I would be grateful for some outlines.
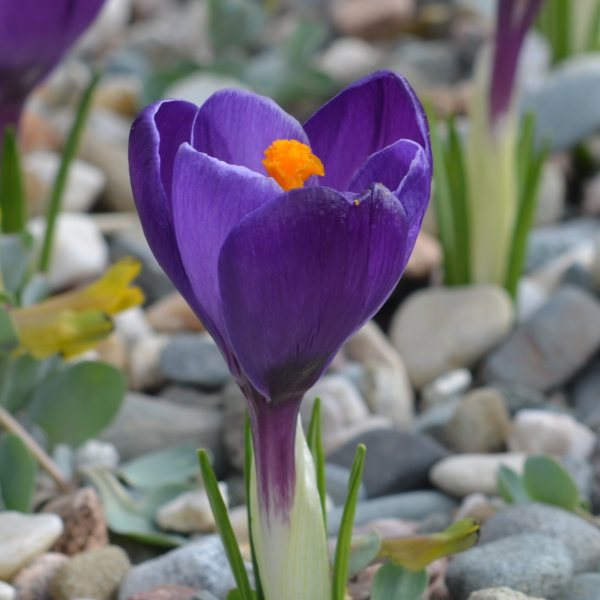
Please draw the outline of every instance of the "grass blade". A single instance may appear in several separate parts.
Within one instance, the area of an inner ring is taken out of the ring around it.
[[[1,225],[3,233],[18,233],[24,231],[26,222],[26,213],[24,189],[20,158],[15,129],[11,127],[7,127],[4,133],[0,171],[0,203]]]
[[[307,442],[312,455],[316,473],[317,485],[321,504],[323,519],[325,530],[327,530],[326,497],[325,459],[322,444],[321,400],[318,396],[314,402],[307,434]]]

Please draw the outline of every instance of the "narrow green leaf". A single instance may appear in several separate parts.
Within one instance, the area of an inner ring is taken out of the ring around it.
[[[20,156],[14,127],[7,127],[4,132],[2,155],[0,165],[0,208],[2,233],[16,233],[24,230],[26,222],[26,211],[24,189]]]
[[[389,563],[382,566],[377,572],[373,581],[373,585],[371,595],[371,600],[419,600],[427,589],[429,578],[427,572],[423,570],[416,572],[412,572],[393,564]]]
[[[0,437],[0,493],[4,507],[8,510],[13,510],[27,513],[31,508],[35,485],[37,468],[35,460],[25,444],[16,434],[8,433]]]
[[[60,165],[52,189],[46,219],[46,226],[39,263],[38,271],[43,273],[47,272],[50,266],[54,234],[57,218],[61,208],[63,195],[66,185],[69,168],[75,156],[79,142],[91,105],[92,97],[100,77],[100,73],[96,72],[85,90],[78,107],[74,123],[65,144]]]
[[[321,504],[324,526],[327,530],[326,489],[325,466],[325,461],[322,443],[321,399],[317,397],[314,402],[307,434],[307,441],[313,460],[315,466],[317,485]]]
[[[350,555],[354,518],[364,464],[366,449],[363,444],[359,444],[357,448],[349,479],[347,496],[339,530],[333,569],[333,577],[332,600],[344,600]]]
[[[213,471],[207,454],[205,450],[199,449],[198,454],[202,476],[211,507],[230,565],[240,596],[240,600],[254,600],[248,577],[235,535],[229,519],[227,508],[221,495],[216,477]]]
[[[14,321],[8,310],[0,306],[0,353],[8,353],[10,352],[19,346],[19,335]]]
[[[587,39],[584,47],[587,52],[597,52],[600,48],[600,2],[596,0],[593,16],[590,22],[589,26]]]
[[[525,488],[521,477],[513,470],[503,465],[501,465],[498,470],[497,477],[497,485],[500,496],[508,503],[526,502],[532,500],[531,499]]]
[[[60,442],[77,446],[100,433],[112,420],[120,408],[126,388],[125,376],[120,370],[106,363],[90,361],[69,365],[63,369],[50,375],[34,392],[29,411],[30,419],[44,429],[51,447]]]
[[[368,535],[353,539],[351,545],[350,556],[348,566],[348,577],[352,577],[356,575],[362,570],[371,564],[376,558],[380,549],[382,540],[380,534],[376,531],[371,531]]]
[[[256,559],[256,555],[252,529],[252,512],[250,500],[250,491],[252,464],[253,450],[250,421],[247,411],[246,413],[245,424],[245,443],[244,466],[244,477],[246,501],[247,512],[248,530],[251,553],[257,600],[264,600],[259,567]]]
[[[530,456],[525,463],[523,478],[524,486],[530,497],[534,500],[561,507],[570,511],[575,511],[579,506],[579,493],[577,487],[566,469],[556,460],[548,456]]]

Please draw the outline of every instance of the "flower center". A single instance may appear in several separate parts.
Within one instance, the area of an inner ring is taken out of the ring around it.
[[[262,162],[270,177],[276,180],[285,191],[295,188],[303,187],[305,180],[312,175],[324,176],[324,168],[320,159],[312,153],[310,147],[296,140],[278,139],[265,150],[265,158]]]

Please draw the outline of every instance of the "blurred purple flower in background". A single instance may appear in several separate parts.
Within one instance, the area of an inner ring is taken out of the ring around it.
[[[303,395],[323,373],[344,341],[376,313],[395,287],[410,256],[429,198],[432,163],[426,118],[419,102],[404,78],[383,70],[350,85],[313,115],[303,127],[268,98],[234,88],[215,93],[202,107],[178,100],[161,101],[144,109],[132,128],[129,153],[132,187],[144,232],[157,259],[216,340],[249,404],[261,515],[286,523],[293,503],[295,480],[294,449],[298,411]]]
[[[104,4],[104,0],[0,0],[0,135],[7,125],[17,126],[26,98],[31,91],[57,64],[70,47],[92,22]]]

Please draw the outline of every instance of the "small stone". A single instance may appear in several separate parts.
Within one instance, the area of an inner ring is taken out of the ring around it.
[[[476,591],[470,594],[468,600],[545,600],[545,599],[528,595],[516,590],[506,587],[498,587],[494,588],[488,588]]]
[[[97,600],[110,600],[131,568],[131,565],[126,553],[118,546],[107,546],[94,549],[75,555],[64,564],[58,568],[51,580],[50,585],[51,593],[54,600],[71,600],[75,598],[93,598]]]
[[[80,469],[84,467],[95,466],[103,466],[111,469],[116,468],[120,461],[120,457],[118,451],[112,444],[93,439],[86,442],[77,449],[75,453],[75,468]]]
[[[0,512],[0,579],[9,580],[25,565],[35,558],[48,550],[61,535],[63,528],[62,520],[55,514],[24,514],[13,511]]]
[[[0,581],[0,600],[15,600],[17,592],[13,586],[5,582]],[[34,600],[44,600],[41,598],[37,598]],[[29,600],[24,598],[23,600]]]
[[[546,504],[531,502],[513,504],[507,506],[489,518],[483,526],[480,533],[480,543],[485,544],[515,534],[527,532],[538,532],[556,539],[562,542],[568,550],[574,563],[574,573],[597,571],[600,564],[600,530],[593,524],[571,512]]]
[[[600,304],[594,297],[580,289],[570,286],[563,286],[551,299],[527,321],[521,324],[503,344],[486,357],[480,375],[484,381],[509,381],[523,384],[542,391],[546,391],[564,383],[586,364],[600,346]]]
[[[408,520],[420,520],[434,513],[450,513],[457,508],[456,501],[444,494],[433,490],[421,490],[389,495],[378,498],[368,499],[357,503],[354,523],[356,526],[382,518],[396,518]],[[339,529],[343,512],[343,506],[337,506],[328,511],[327,523],[329,536],[335,536]]]
[[[59,497],[49,502],[44,508],[44,512],[58,514],[64,523],[64,529],[59,539],[53,544],[52,551],[72,555],[98,547],[107,546],[108,540],[107,523],[103,505],[95,489],[91,487],[83,487],[70,494]]]
[[[434,464],[447,455],[447,450],[428,437],[395,428],[381,428],[368,431],[350,440],[343,446],[327,456],[328,462],[351,468],[358,443],[364,444],[368,448],[363,474],[363,482],[369,497],[381,496],[395,492],[418,489],[428,486],[428,471]],[[386,469],[380,468],[385,464]]]
[[[472,383],[472,374],[467,368],[458,368],[441,375],[424,386],[421,391],[421,410],[425,410],[440,402],[449,398],[454,398],[462,396],[468,390]]]
[[[19,600],[52,600],[50,594],[50,582],[54,574],[60,566],[68,561],[68,557],[63,554],[53,552],[49,552],[41,555],[28,564],[25,568],[21,569],[12,582],[18,595]]]
[[[554,161],[546,161],[543,167],[537,195],[537,199],[535,221],[535,226],[540,226],[549,225],[559,221],[563,215],[566,197],[566,180],[564,171],[558,163]]]
[[[332,41],[319,59],[319,65],[321,69],[340,85],[346,85],[368,73],[376,70],[383,58],[382,52],[373,45],[359,38],[353,37],[342,37]]]
[[[165,530],[183,533],[204,532],[216,532],[216,525],[206,490],[202,489],[185,492],[159,508],[156,515],[156,520],[159,526]],[[219,482],[219,489],[226,506],[229,504],[226,484]]]
[[[479,493],[473,493],[463,498],[462,502],[454,516],[454,520],[457,521],[468,518],[473,519],[482,525],[490,516],[496,513],[499,509],[503,507],[503,501],[497,498],[498,502],[494,502],[486,495]]]
[[[189,75],[179,78],[171,85],[166,88],[163,93],[163,98],[176,98],[190,102],[200,106],[211,96],[215,93],[226,88],[246,88],[243,82],[228,75],[206,71],[195,71]]]
[[[589,428],[573,419],[570,415],[550,412],[542,410],[521,410],[516,416],[513,422],[511,431],[507,440],[508,449],[513,452],[524,452],[530,454],[549,454],[559,456],[566,455],[585,460],[589,459],[594,449],[596,442],[596,436]]]
[[[412,22],[415,12],[415,5],[414,0],[379,0],[375,1],[355,0],[339,0],[333,4],[331,11],[331,19],[336,29],[349,36],[372,38],[385,37],[390,34],[405,29]]]
[[[491,587],[507,587],[545,598],[556,598],[565,590],[573,572],[573,562],[565,545],[560,541],[539,533],[523,533],[485,544],[476,546],[453,557],[446,574],[446,584],[453,600],[467,600],[472,592]]]
[[[59,166],[61,159],[58,153],[46,151],[36,151],[25,156],[23,162],[23,172],[27,197],[27,204],[33,216],[45,215],[49,197]],[[106,177],[100,169],[81,160],[75,160],[70,165],[65,189],[62,198],[61,210],[73,212],[85,212],[89,210],[102,192],[106,183]]]
[[[150,390],[160,387],[165,383],[167,379],[165,374],[160,367],[160,357],[163,350],[169,342],[169,338],[165,335],[152,335],[133,342],[130,347],[128,365],[128,377],[130,389],[137,391]]]
[[[224,598],[235,585],[222,543],[218,535],[208,535],[174,550],[168,552],[159,557],[134,566],[123,582],[119,591],[118,600],[126,600],[132,595],[149,590],[158,585],[171,584],[188,586],[195,589],[207,590],[219,598]]]
[[[189,331],[200,331],[204,330],[203,325],[179,292],[175,291],[159,299],[155,302],[147,309],[146,314],[149,322],[156,331],[166,333],[177,333]]]
[[[442,262],[442,252],[441,245],[437,238],[430,235],[423,231],[420,231],[417,237],[414,248],[405,269],[403,276],[409,278],[424,279],[430,276],[433,271],[441,266]]]
[[[183,384],[194,385],[207,389],[221,389],[231,377],[227,364],[216,344],[207,333],[199,334],[180,334],[172,338],[162,351],[160,357],[160,363],[161,369],[170,380]]]
[[[497,473],[500,465],[510,468],[520,474],[523,470],[526,456],[520,453],[499,453],[495,454],[466,454],[450,456],[437,462],[430,471],[429,476],[432,483],[440,489],[454,496],[463,497],[476,492],[494,496],[498,493],[497,482]]]
[[[568,589],[561,600],[598,600],[598,592],[600,589],[600,573],[595,572],[593,573],[583,573],[572,578],[569,584]]]
[[[198,590],[195,589],[188,586],[172,584],[163,584],[154,587],[148,590],[131,595],[127,600],[194,600],[198,594]]]
[[[144,340],[155,335],[155,331],[149,322],[143,309],[139,306],[135,306],[121,312],[114,316],[114,321],[116,329],[125,342],[130,346],[141,340]],[[138,283],[136,278],[136,284]]]
[[[328,462],[325,466],[326,487],[327,493],[335,506],[343,506],[347,497],[349,477],[350,477],[350,469]],[[362,481],[359,487],[358,498],[360,500],[366,499],[366,490]]]
[[[48,274],[48,282],[53,289],[58,290],[101,276],[108,266],[108,247],[105,241],[93,220],[87,214],[69,213],[62,213],[58,215],[54,237],[51,265]],[[37,244],[41,244],[45,229],[45,219],[37,218],[30,221],[28,227],[35,239]]]
[[[504,402],[501,394],[492,388],[479,388],[472,391],[459,401],[454,415],[444,428],[443,437],[446,443],[457,452],[474,453],[496,452],[501,450],[504,446],[505,439],[510,428],[510,416]],[[515,451],[520,449],[510,448]]]
[[[513,304],[505,290],[491,285],[449,288],[428,288],[412,294],[399,308],[392,320],[390,331],[391,342],[405,361],[413,385],[418,389],[449,370],[460,367],[470,367],[507,336],[512,327],[514,315]]]
[[[142,85],[142,81],[138,76],[126,75],[115,75],[113,74],[109,77],[103,77],[94,93],[92,104],[92,109],[106,109],[126,117],[133,117],[139,109]]]
[[[128,349],[125,341],[118,331],[113,331],[110,335],[102,340],[96,345],[95,350],[100,360],[108,363],[123,371],[127,370],[128,358]]]

